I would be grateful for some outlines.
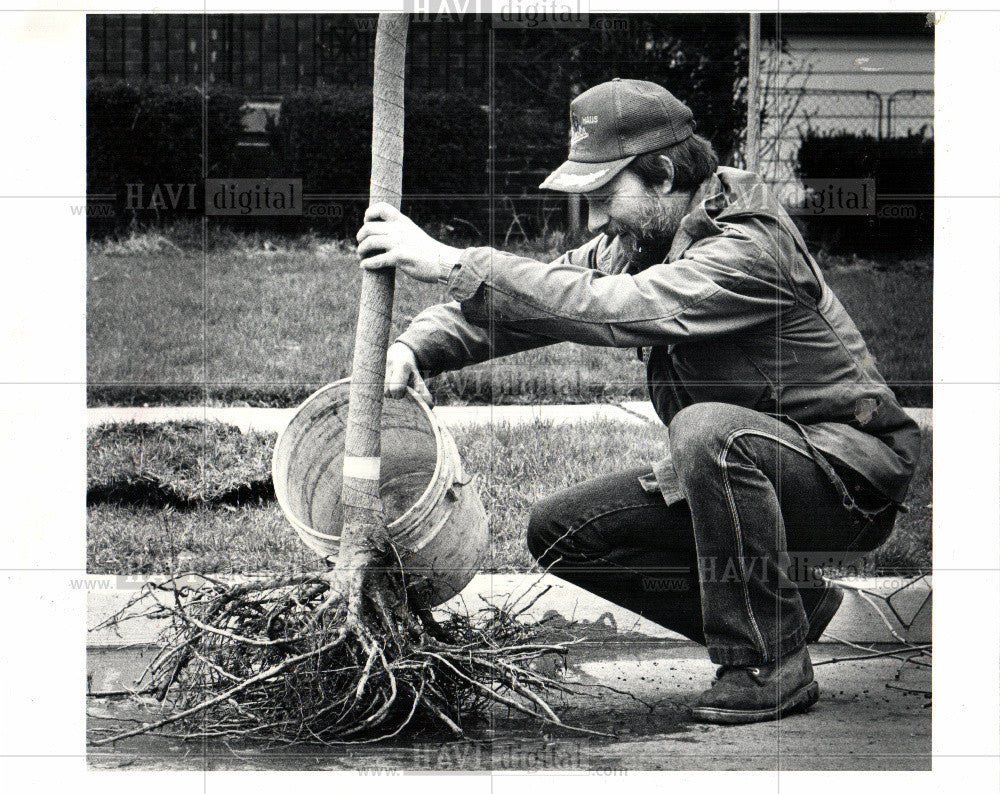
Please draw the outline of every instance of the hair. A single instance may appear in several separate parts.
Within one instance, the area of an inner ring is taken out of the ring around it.
[[[697,134],[693,134],[686,139],[674,145],[638,156],[628,167],[639,176],[647,186],[662,184],[668,177],[668,170],[660,158],[662,154],[672,162],[674,169],[672,190],[682,192],[695,190],[703,181],[715,173],[719,165],[719,160],[710,142]]]

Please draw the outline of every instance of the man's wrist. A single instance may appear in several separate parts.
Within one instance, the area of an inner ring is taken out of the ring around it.
[[[443,245],[438,257],[438,283],[445,285],[449,283],[456,269],[460,267],[459,257],[461,256],[461,250],[454,247]]]

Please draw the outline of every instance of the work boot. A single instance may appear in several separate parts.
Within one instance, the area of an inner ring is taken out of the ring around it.
[[[815,681],[808,651],[804,646],[773,663],[754,666],[721,666],[710,688],[701,694],[692,708],[692,715],[697,721],[721,724],[743,724],[778,719],[787,714],[805,710],[815,703],[819,695],[818,685]]]
[[[809,627],[805,642],[813,643],[818,641],[836,613],[843,601],[844,595],[842,589],[832,584],[828,584],[822,588],[801,590],[800,594],[806,611]],[[815,591],[819,597],[813,595]],[[817,599],[814,604],[812,599]]]

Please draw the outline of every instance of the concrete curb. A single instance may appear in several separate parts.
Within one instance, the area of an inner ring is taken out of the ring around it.
[[[652,403],[648,401],[627,401],[619,404],[621,409],[638,417],[655,422],[660,421],[654,410]],[[933,408],[905,408],[904,411],[915,420],[922,430],[933,429]]]
[[[650,422],[663,426],[649,401],[632,401],[619,404],[474,406],[439,406],[433,410],[452,429],[491,423],[528,424],[538,421],[550,422],[556,425],[592,420],[603,420],[642,425]],[[218,421],[238,427],[243,431],[280,432],[286,427],[297,409],[254,408],[250,407],[159,406],[155,407],[104,407],[87,409],[87,427],[113,422],[158,423],[172,421]],[[932,408],[911,408],[905,410],[925,429],[932,428]]]
[[[478,574],[460,595],[446,604],[445,608],[474,612],[488,603],[516,605],[520,608],[530,605],[520,617],[526,621],[548,620],[557,625],[568,623],[590,624],[591,635],[595,630],[611,639],[627,636],[636,640],[685,639],[679,635],[550,574]],[[846,598],[820,642],[891,643],[900,640],[921,644],[931,642],[932,587],[929,577],[902,589],[908,580],[880,577],[841,581]],[[88,594],[88,630],[124,608],[148,578],[142,577],[91,576]],[[88,647],[105,648],[152,643],[166,622],[146,620],[128,620],[116,630],[105,629],[88,632]],[[890,598],[891,610],[886,605],[886,598]],[[894,638],[889,626],[899,636]]]

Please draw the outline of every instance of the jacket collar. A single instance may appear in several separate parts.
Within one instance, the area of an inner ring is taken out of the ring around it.
[[[777,217],[780,212],[780,205],[757,174],[729,167],[720,167],[717,172],[703,182],[693,195],[688,212],[681,221],[666,260],[671,263],[680,258],[687,249],[697,241],[723,232],[723,227],[718,223],[738,215],[750,214]]]
[[[757,174],[729,167],[719,167],[715,173],[703,182],[693,194],[686,213],[680,223],[666,258],[666,263],[672,263],[681,258],[685,251],[700,240],[723,233],[724,227],[718,223],[739,215],[754,215],[780,218],[780,205]],[[613,274],[628,271],[622,259],[617,239],[605,237],[605,244],[598,255],[603,271]]]
[[[687,213],[682,219],[673,241],[667,257],[667,262],[674,262],[696,241],[722,232],[721,228],[715,223],[710,214],[710,209],[717,214],[716,209],[719,201],[724,196],[718,175],[713,175],[703,182],[692,196]]]

